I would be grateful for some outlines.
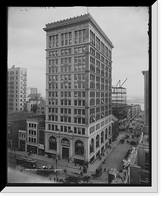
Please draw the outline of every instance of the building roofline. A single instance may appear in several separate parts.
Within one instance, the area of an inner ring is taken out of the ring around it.
[[[65,26],[73,24],[78,23],[85,21],[89,21],[92,22],[92,23],[102,35],[107,42],[109,43],[112,48],[114,48],[113,44],[112,43],[109,38],[108,38],[104,32],[97,23],[91,15],[90,13],[86,14],[79,16],[71,18],[69,18],[62,20],[46,24],[45,23],[46,27],[42,29],[45,31],[50,30],[56,28],[58,28],[62,26]]]
[[[112,86],[112,88],[119,89],[127,89],[124,87],[116,87]]]

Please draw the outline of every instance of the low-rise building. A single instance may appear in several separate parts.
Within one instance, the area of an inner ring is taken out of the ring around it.
[[[44,147],[45,149],[44,142],[44,135],[45,119],[44,115],[38,115],[36,116],[28,117],[26,122],[27,126],[27,135],[26,146],[26,150],[27,152],[31,152],[37,154],[44,154]]]
[[[26,119],[25,115],[21,115],[16,113],[16,114],[9,115],[7,125],[7,136],[8,148],[12,148],[10,149],[16,148],[14,149],[18,148],[18,130],[21,129],[25,129],[26,127]]]
[[[18,150],[23,151],[27,150],[26,149],[26,137],[27,139],[26,134],[26,129],[24,130],[19,130],[18,133]]]
[[[26,118],[30,116],[34,116],[36,114],[32,113],[27,113],[23,111],[23,112],[16,113],[12,113],[8,114],[7,123],[7,136],[8,148],[17,148],[15,149],[19,148],[18,144],[19,130],[26,130]]]

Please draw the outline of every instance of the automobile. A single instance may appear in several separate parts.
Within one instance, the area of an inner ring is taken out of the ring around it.
[[[82,179],[80,175],[78,174],[73,173],[69,172],[67,172],[66,176],[65,183],[79,183]]]
[[[38,175],[49,176],[49,174],[53,174],[51,173],[55,174],[55,170],[53,166],[47,165],[45,165],[43,166],[39,168],[38,167],[36,172]]]
[[[125,140],[123,138],[122,140],[121,138],[120,143],[123,144]]]
[[[130,138],[129,137],[129,135],[126,135],[126,139]]]
[[[136,141],[130,141],[131,146],[132,145],[136,145],[137,144]]]

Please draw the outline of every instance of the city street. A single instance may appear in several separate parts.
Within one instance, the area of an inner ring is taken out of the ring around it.
[[[54,175],[52,174],[47,177],[41,176],[42,175],[37,175],[35,170],[29,170],[27,169],[22,171],[22,172],[18,169],[16,169],[17,164],[16,163],[15,156],[13,155],[11,156],[10,154],[10,157],[8,161],[8,182],[11,183],[50,183],[55,182],[54,179],[56,177],[55,173]],[[44,162],[46,161],[37,160],[37,167],[42,167],[44,165],[52,165],[52,163]],[[65,176],[65,174],[64,173],[60,173],[59,175],[58,173],[58,178],[64,178]],[[58,170],[59,169],[62,169],[62,167],[57,165]],[[51,177],[51,181],[50,179]],[[64,170],[64,167],[63,168]]]
[[[102,164],[102,167],[103,171],[101,176],[97,178],[95,178],[97,179],[92,181],[95,182],[102,182],[107,183],[108,181],[108,176],[107,171],[111,168],[116,167],[118,171],[122,170],[123,167],[122,160],[125,156],[127,152],[127,151],[133,146],[127,143],[126,142],[122,144],[119,142],[113,149],[106,159],[105,164]],[[106,169],[106,172],[104,172],[104,169]],[[124,135],[123,132],[122,134]]]
[[[119,142],[112,149],[109,155],[106,157],[105,162],[102,166],[102,175],[99,177],[90,180],[91,183],[107,183],[108,181],[108,176],[107,172],[110,168],[114,168],[114,167],[119,171],[123,169],[123,165],[122,161],[126,154],[129,149],[133,146],[126,142],[126,139],[123,144]],[[44,177],[36,174],[36,171],[26,170],[22,171],[24,172],[19,172],[19,171],[16,167],[16,163],[15,156],[14,154],[10,154],[8,163],[9,171],[8,181],[10,182],[21,183],[29,182],[34,183],[36,182],[41,183],[46,181],[47,182],[54,182],[55,174],[53,175],[49,175],[49,177]],[[37,167],[40,167],[44,165],[52,165],[52,161],[49,162],[44,160],[37,160]],[[140,127],[141,123],[135,119],[133,123],[134,123],[134,129],[136,130],[132,131],[137,133],[142,131],[136,129]],[[119,138],[123,138],[126,134],[129,135],[131,140],[133,134],[135,133],[129,133],[129,131],[125,131],[127,132],[120,132],[120,134]],[[62,170],[66,169],[70,171],[69,166],[67,169],[67,165],[63,165],[57,164],[57,168]],[[65,178],[65,174],[61,172],[62,173],[58,174],[58,178]],[[55,168],[55,163],[53,165]],[[135,139],[138,140],[138,138]],[[74,171],[76,170],[75,168]],[[13,172],[14,169],[14,174]],[[51,181],[50,179],[51,176]]]

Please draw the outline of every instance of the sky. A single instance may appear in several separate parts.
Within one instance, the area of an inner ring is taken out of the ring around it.
[[[149,21],[148,7],[88,7],[88,11],[99,25],[114,45],[112,52],[112,85],[115,86],[120,79],[122,84],[127,77],[127,80],[122,87],[127,88],[127,96],[135,96],[144,97],[144,78],[142,71],[149,69],[148,62],[148,25]],[[45,24],[69,18],[82,15],[87,13],[87,7],[9,7],[8,12],[8,69],[13,66],[27,68],[27,87],[36,87],[45,98],[46,80],[46,37],[46,33],[43,29]]]

